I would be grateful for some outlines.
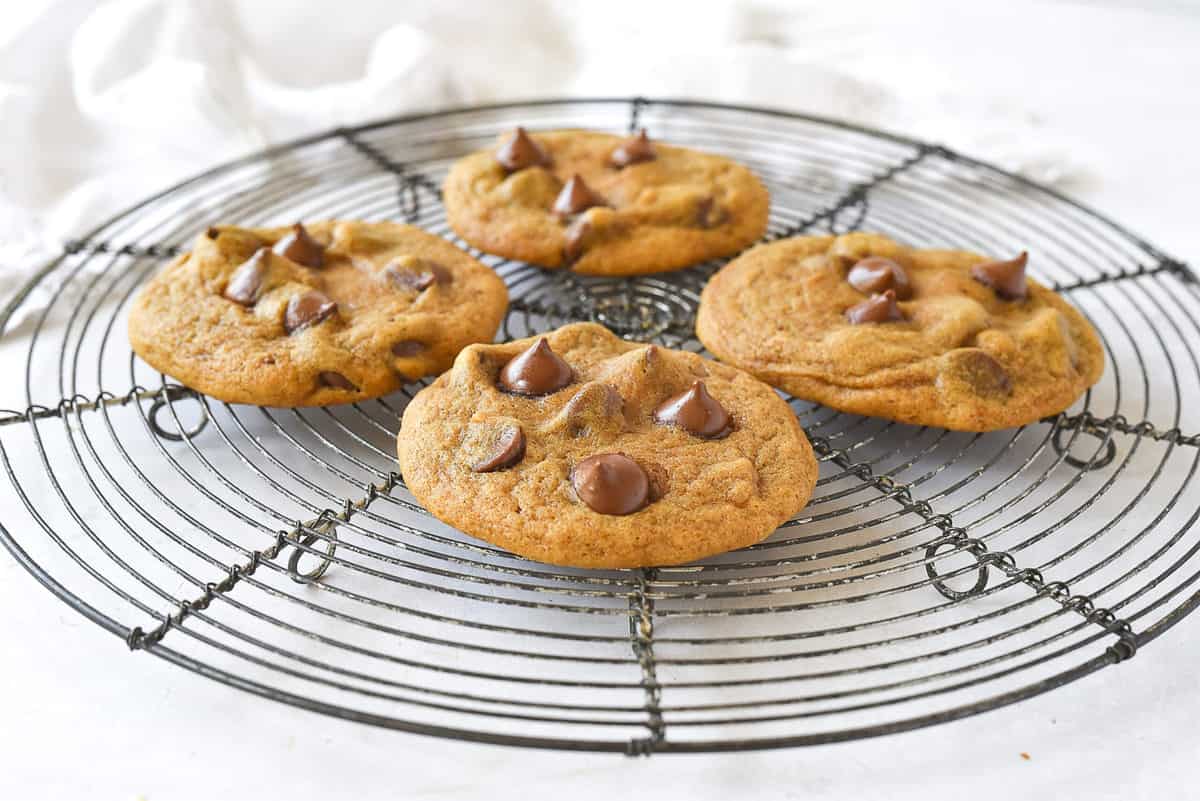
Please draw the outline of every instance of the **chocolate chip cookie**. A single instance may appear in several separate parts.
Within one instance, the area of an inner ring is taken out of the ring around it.
[[[598,132],[560,131],[529,134],[520,128],[503,136],[497,147],[467,156],[454,165],[444,183],[444,198],[451,227],[469,243],[489,253],[552,268],[568,267],[580,273],[615,276],[635,275],[678,269],[713,258],[733,255],[757,240],[766,229],[769,201],[767,189],[750,170],[726,158],[650,140],[644,131],[628,139]]]
[[[809,444],[789,406],[771,388],[743,372],[690,353],[623,341],[598,324],[576,323],[543,336],[497,345],[475,345],[462,350],[453,367],[415,397],[405,411],[398,440],[399,461],[407,487],[435,516],[465,532],[535,560],[569,566],[618,568],[682,563],[759,542],[805,505],[814,487],[818,468]]]
[[[150,281],[133,303],[128,326],[132,349],[151,366],[194,389],[223,401],[274,406],[312,406],[352,402],[389,393],[409,381],[447,369],[463,346],[492,339],[507,307],[507,288],[494,272],[446,241],[410,226],[392,223],[320,222],[277,229],[211,228],[197,238],[194,247]]]
[[[800,237],[754,248],[719,271],[704,289],[695,330],[711,353],[800,398],[815,401],[839,410],[915,424],[978,432],[1018,426],[1064,410],[1100,378],[1105,364],[1101,342],[1083,315],[1050,290],[1025,275],[1028,254],[997,260],[969,252],[910,249],[880,235],[854,233],[836,237]]]

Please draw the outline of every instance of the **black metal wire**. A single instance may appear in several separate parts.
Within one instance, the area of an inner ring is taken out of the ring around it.
[[[408,731],[507,744],[645,754],[803,745],[885,734],[960,717],[1026,698],[1125,660],[1200,604],[1195,480],[1200,436],[1184,405],[1199,369],[1195,347],[1200,296],[1189,268],[1113,222],[1043,187],[935,145],[800,115],[704,103],[637,98],[513,104],[406,117],[307,138],[215,169],[153,197],[68,244],[0,315],[0,330],[38,284],[57,284],[34,326],[26,366],[27,410],[0,412],[0,454],[17,506],[0,521],[0,539],[45,586],[126,643],[238,688],[336,716]],[[501,334],[512,339],[583,318],[603,322],[624,336],[704,352],[691,333],[700,292],[719,262],[666,275],[614,280],[551,272],[481,254],[448,230],[438,185],[452,162],[513,125],[634,131],[731,154],[751,165],[773,189],[769,242],[794,233],[871,229],[923,246],[966,246],[990,253],[1029,246],[1041,278],[1072,297],[1098,325],[1110,363],[1106,377],[1077,410],[1010,432],[970,436],[845,415],[793,400],[821,460],[821,476],[811,505],[765,543],[695,565],[628,571],[575,571],[533,564],[436,523],[407,493],[392,457],[399,415],[422,381],[386,398],[331,409],[257,410],[219,404],[167,381],[130,356],[122,331],[125,309],[143,280],[209,223],[275,224],[318,218],[402,219],[440,234],[492,266],[508,285],[513,300]],[[52,365],[59,399],[37,398],[44,366]]]

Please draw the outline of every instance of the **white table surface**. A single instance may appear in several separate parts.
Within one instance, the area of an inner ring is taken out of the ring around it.
[[[457,743],[388,732],[311,714],[228,689],[144,654],[130,654],[120,641],[92,625],[46,592],[5,551],[0,554],[0,797],[25,798],[511,798],[568,794],[573,799],[636,797],[704,799],[749,797],[884,799],[943,797],[1146,799],[1199,797],[1200,617],[1181,623],[1134,659],[1039,698],[957,723],[877,740],[778,752],[637,759],[527,751]],[[1144,18],[1120,11],[1104,32],[1079,43],[1051,15],[972,42],[944,37],[945,57],[968,65],[992,62],[978,80],[1020,81],[1029,106],[1087,154],[1097,176],[1072,194],[1124,222],[1170,253],[1200,265],[1200,227],[1196,221],[1200,171],[1200,18],[1183,14]],[[0,340],[0,375],[15,375],[28,341],[19,335]],[[23,406],[21,386],[0,381],[0,408]],[[931,41],[938,39],[940,19],[926,20]]]

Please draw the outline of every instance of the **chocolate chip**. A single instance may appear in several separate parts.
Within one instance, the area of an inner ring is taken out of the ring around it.
[[[640,361],[644,371],[648,374],[659,366],[662,360],[660,349],[655,344],[649,344],[644,348]]]
[[[394,284],[401,287],[417,291],[422,291],[435,284],[447,285],[453,282],[453,277],[449,270],[436,262],[421,259],[407,261],[395,260],[389,263],[384,269],[384,274]]]
[[[237,268],[231,277],[223,293],[225,298],[245,306],[251,306],[256,303],[260,295],[267,271],[268,249],[264,247],[258,249],[251,257]]]
[[[321,268],[324,263],[324,253],[325,247],[311,237],[305,228],[301,223],[297,223],[292,226],[292,231],[277,242],[274,247],[274,252],[289,259],[294,262],[312,268]]]
[[[215,227],[209,227],[206,231],[206,236],[211,240],[215,240],[219,237],[220,233],[219,229]]]
[[[888,289],[894,290],[897,298],[901,300],[908,300],[912,294],[912,289],[906,272],[903,267],[894,261],[883,257],[868,257],[860,260],[851,268],[846,279],[855,289],[867,294],[881,293]]]
[[[563,254],[565,264],[572,264],[581,258],[586,249],[587,239],[593,230],[590,221],[585,217],[578,217],[564,231],[565,239]]]
[[[320,372],[318,377],[321,384],[333,388],[352,391],[358,391],[358,387],[351,382],[348,378],[339,372],[331,371]]]
[[[500,432],[493,445],[493,450],[484,458],[471,465],[471,471],[476,472],[491,472],[506,469],[520,462],[524,457],[526,445],[526,438],[520,426],[506,426]]]
[[[732,429],[732,421],[727,411],[708,392],[704,382],[696,380],[689,389],[667,399],[654,410],[653,417],[656,422],[680,428],[698,437],[705,439],[718,439],[727,436]]]
[[[953,353],[950,362],[956,375],[972,387],[974,391],[982,395],[1007,397],[1012,392],[1012,381],[1007,371],[994,357],[979,349],[964,349]]]
[[[290,300],[285,311],[284,324],[286,331],[290,334],[307,327],[321,322],[336,312],[338,305],[322,292],[315,290],[311,290],[301,295],[293,296]]]
[[[543,166],[549,164],[550,158],[545,152],[527,133],[524,128],[518,126],[512,135],[495,153],[495,157],[498,163],[508,171],[513,172],[534,166]]]
[[[1027,296],[1026,268],[1028,256],[1027,251],[1023,251],[1015,258],[1010,260],[988,262],[971,267],[971,276],[977,281],[993,289],[997,296],[1005,300],[1021,300]]]
[[[881,294],[877,294],[858,304],[849,308],[845,313],[846,318],[850,323],[855,325],[867,323],[881,323],[901,320],[905,319],[904,315],[897,305],[895,291],[890,289]]]
[[[419,341],[413,340],[402,340],[392,345],[391,352],[398,357],[410,357],[419,354],[427,349],[427,345]]]
[[[697,204],[695,223],[698,227],[706,229],[714,228],[726,222],[729,218],[728,212],[716,203],[713,197],[704,197]]]
[[[572,485],[580,499],[595,512],[611,515],[626,515],[642,509],[648,503],[650,486],[647,474],[638,463],[629,457],[618,453],[607,453],[588,457],[577,464],[571,474]]]
[[[656,151],[647,134],[646,129],[642,128],[638,135],[628,138],[615,149],[610,156],[609,163],[616,167],[621,168],[638,163],[656,159]]]
[[[614,416],[620,414],[624,405],[624,400],[616,389],[607,384],[587,383],[573,396],[563,408],[568,417],[580,417],[589,412],[595,412],[604,416]]]
[[[499,385],[505,391],[524,396],[540,396],[552,393],[570,384],[574,377],[573,369],[553,351],[545,338],[539,338],[537,342],[510,360],[501,371],[499,377]]]
[[[604,205],[603,199],[590,189],[584,181],[578,174],[574,174],[563,187],[556,199],[553,208],[553,212],[561,217],[566,217],[580,213],[592,207]]]
[[[554,422],[561,422],[570,435],[578,437],[600,430],[609,430],[619,427],[623,422],[624,400],[618,391],[610,385],[597,382],[589,382],[584,384],[575,392],[555,418]]]

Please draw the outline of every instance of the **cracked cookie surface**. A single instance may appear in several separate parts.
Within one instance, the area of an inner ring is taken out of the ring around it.
[[[227,402],[286,407],[328,405],[362,400],[395,391],[406,382],[447,369],[463,346],[492,339],[507,308],[507,289],[494,272],[445,240],[408,225],[344,221],[269,229],[216,226],[198,237],[192,250],[169,265],[144,287],[132,306],[128,329],[133,350],[152,367],[205,394]]]
[[[449,223],[467,242],[489,253],[550,268],[568,267],[579,273],[614,276],[644,274],[683,268],[712,258],[733,255],[757,240],[766,229],[769,201],[767,189],[748,168],[720,156],[658,142],[585,131],[522,132],[502,136],[498,147],[470,154],[454,164],[443,185]]]
[[[968,252],[909,249],[881,235],[856,233],[835,237],[798,237],[755,248],[719,270],[703,291],[696,333],[712,354],[794,395],[848,412],[964,431],[988,431],[1027,424],[1067,409],[1103,373],[1104,359],[1100,338],[1082,314],[1051,290],[1024,276],[1025,254],[1005,262]]]
[[[462,350],[453,368],[416,395],[405,411],[398,441],[399,462],[407,487],[432,514],[456,528],[531,559],[568,566],[618,568],[682,563],[760,542],[805,505],[815,484],[818,463],[790,407],[768,386],[741,371],[690,353],[623,341],[598,324],[578,322],[542,336],[499,345],[475,345]]]

